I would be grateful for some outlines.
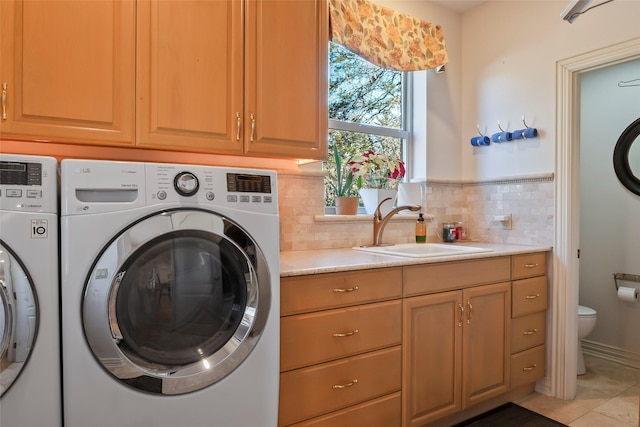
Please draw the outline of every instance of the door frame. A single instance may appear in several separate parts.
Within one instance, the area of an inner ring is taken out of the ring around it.
[[[542,385],[545,393],[561,399],[569,400],[575,398],[577,383],[577,343],[579,279],[579,264],[578,260],[580,220],[579,185],[580,149],[580,73],[640,58],[640,38],[634,39],[558,61],[556,65],[556,155],[554,255],[552,265],[552,289],[550,305],[550,324],[548,352],[549,369],[546,383]]]

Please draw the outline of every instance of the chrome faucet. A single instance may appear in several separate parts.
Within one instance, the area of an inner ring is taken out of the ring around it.
[[[408,206],[410,205],[399,206],[393,209],[389,212],[383,217],[380,208],[382,204],[388,200],[390,200],[393,198],[386,198],[379,203],[377,207],[373,216],[373,246],[382,246],[382,237],[384,229],[388,221],[397,213],[403,210],[418,211],[421,209],[421,206]]]

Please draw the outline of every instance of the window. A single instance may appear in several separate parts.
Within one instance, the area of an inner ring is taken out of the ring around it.
[[[408,73],[379,68],[343,47],[335,43],[329,43],[329,138],[328,145],[329,151],[328,160],[322,165],[328,173],[325,179],[325,206],[334,206],[335,192],[331,184],[336,181],[336,172],[333,150],[334,144],[346,162],[351,156],[371,150],[402,158],[408,164],[407,157],[410,133],[407,128],[406,100]],[[352,195],[357,195],[354,183]]]

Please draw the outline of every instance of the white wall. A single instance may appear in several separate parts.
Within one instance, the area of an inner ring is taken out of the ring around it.
[[[640,197],[630,192],[619,183],[613,168],[612,153],[619,136],[627,126],[640,117],[640,86],[624,88],[616,86],[622,80],[640,79],[640,59],[584,73],[581,78],[580,202],[580,303],[598,310],[598,319],[595,330],[587,339],[640,354],[640,342],[637,329],[640,324],[640,304],[623,303],[617,299],[612,274],[617,273],[640,274],[640,229],[637,222],[640,217]],[[627,287],[634,283],[621,283]],[[640,287],[640,282],[634,285]]]
[[[426,93],[426,113],[417,109],[416,114],[424,118],[414,121],[418,145],[428,140],[427,151],[417,150],[412,176],[444,180],[480,180],[511,176],[555,172],[555,74],[557,61],[640,36],[637,18],[640,14],[640,0],[618,0],[588,12],[570,25],[559,17],[570,0],[497,0],[484,2],[461,15],[429,0],[375,0],[380,4],[442,26],[449,55],[445,73],[440,74],[430,71],[419,75],[428,84],[418,83]],[[528,125],[539,128],[540,137],[534,140],[477,148],[470,147],[469,139],[477,134],[476,123],[490,134],[498,131],[497,120],[508,131],[522,128],[521,117],[524,113]]]
[[[414,95],[423,99],[414,99],[414,142],[417,148],[414,152],[414,163],[411,168],[412,178],[423,178],[427,176],[431,178],[452,178],[458,179],[461,175],[460,148],[461,108],[462,104],[461,87],[462,70],[461,45],[461,15],[431,1],[401,0],[374,0],[377,3],[395,10],[442,26],[449,58],[445,73],[437,74],[432,70],[414,74],[416,89],[423,92]],[[426,104],[422,102],[426,98]]]
[[[640,1],[617,0],[590,11],[579,17],[572,25],[564,21],[559,16],[570,1],[488,1],[462,15],[462,97],[461,148],[438,152],[438,157],[461,155],[461,168],[451,168],[451,177],[466,179],[488,179],[506,176],[551,172],[555,171],[555,88],[556,62],[573,56],[635,38],[640,37],[638,18],[640,14]],[[498,131],[496,123],[499,119],[504,129],[511,131],[522,127],[521,117],[524,113],[528,125],[538,128],[540,135],[537,139],[476,148],[470,146],[469,139],[477,133],[476,124],[480,124],[482,131],[486,125],[489,134]],[[453,174],[457,169],[462,171],[459,177]]]

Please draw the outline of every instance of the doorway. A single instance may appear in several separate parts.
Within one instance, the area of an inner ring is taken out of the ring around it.
[[[580,184],[579,157],[580,128],[579,123],[580,111],[579,82],[581,73],[627,61],[640,58],[640,38],[625,42],[563,60],[558,62],[556,68],[557,93],[556,146],[556,194],[553,272],[553,285],[550,304],[552,329],[550,333],[549,373],[548,393],[562,399],[573,399],[576,393],[577,319],[579,267],[578,261],[580,220],[579,188]]]

